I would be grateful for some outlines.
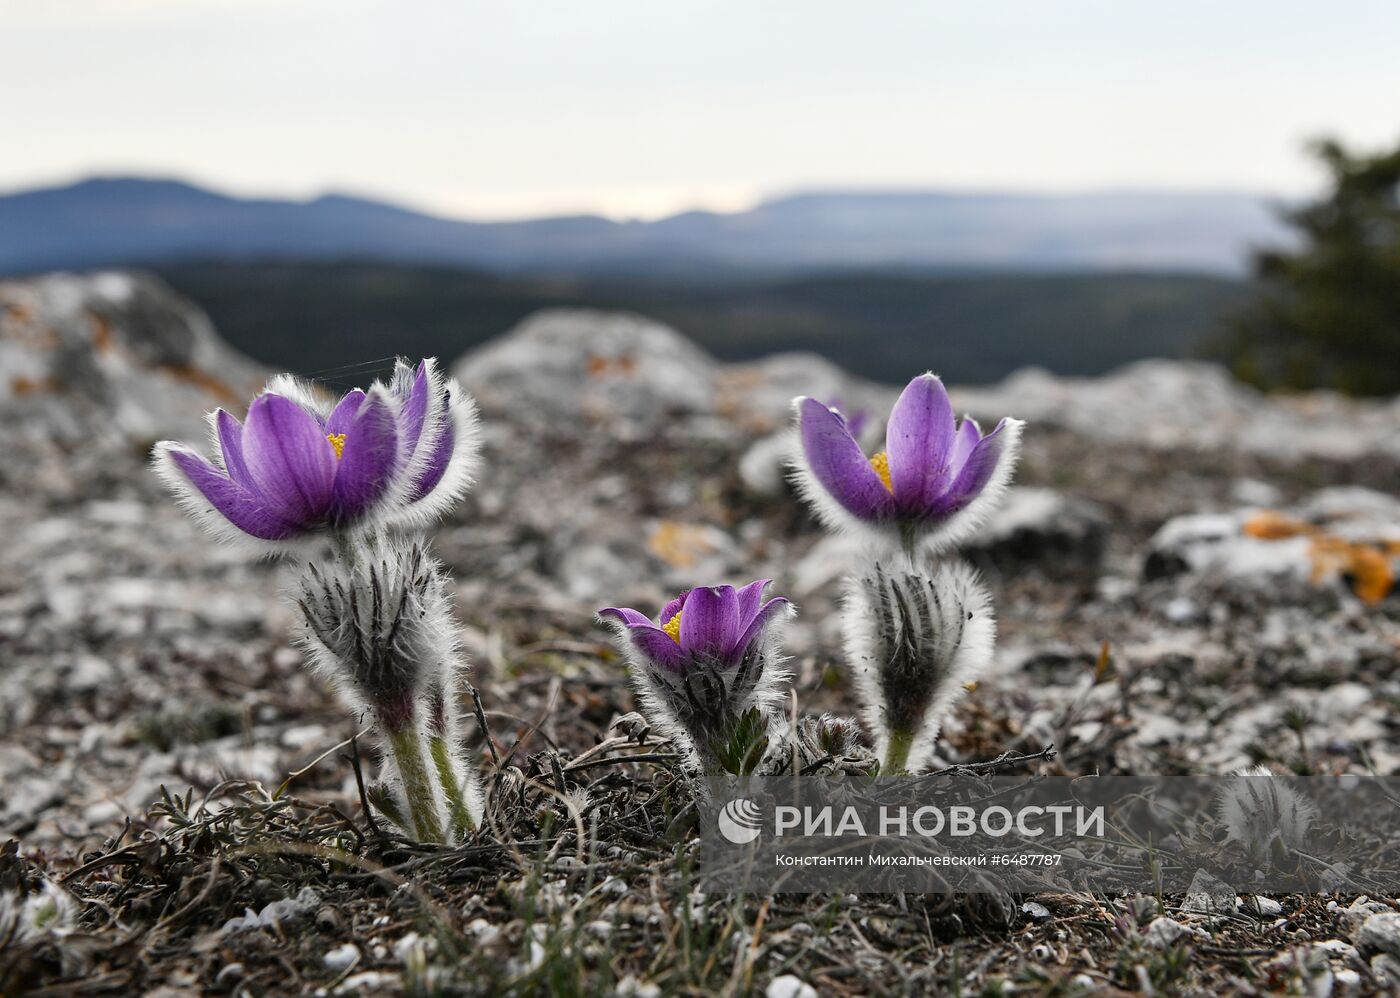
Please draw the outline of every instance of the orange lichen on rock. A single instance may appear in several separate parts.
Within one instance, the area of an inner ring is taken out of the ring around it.
[[[1246,521],[1243,526],[1244,533],[1248,536],[1264,540],[1276,540],[1317,533],[1318,529],[1316,526],[1273,510],[1263,510]]]
[[[1391,560],[1375,548],[1368,545],[1352,544],[1351,549],[1351,561],[1349,570],[1353,591],[1364,602],[1372,604],[1381,602],[1391,591],[1395,582],[1395,573]]]
[[[21,397],[44,393],[58,392],[62,386],[54,378],[31,379],[23,376],[12,379],[11,384],[12,394],[16,397]]]
[[[1395,572],[1389,551],[1370,544],[1353,542],[1331,535],[1321,534],[1313,539],[1309,552],[1312,565],[1312,582],[1317,583],[1334,574],[1349,577],[1353,591],[1362,601],[1371,604],[1378,603],[1388,595],[1395,583]]]
[[[626,355],[615,357],[609,357],[593,354],[589,354],[586,361],[587,371],[590,376],[599,377],[611,374],[615,374],[625,377],[629,377],[636,373],[638,363],[636,358],[630,355]]]
[[[1392,559],[1400,555],[1400,541],[1387,540],[1374,543],[1357,542],[1325,532],[1321,527],[1276,511],[1263,510],[1243,523],[1242,531],[1247,536],[1262,540],[1282,540],[1302,536],[1310,537],[1309,554],[1311,565],[1311,580],[1315,585],[1337,575],[1349,578],[1353,592],[1364,602],[1374,604],[1384,599],[1394,587],[1396,575]]]
[[[93,332],[92,345],[95,352],[101,354],[108,352],[113,344],[113,332],[110,324],[106,318],[96,313],[89,313],[93,323]]]
[[[706,527],[669,520],[659,522],[648,538],[648,548],[656,556],[675,568],[689,568],[694,566],[701,556],[714,552],[714,546]]]
[[[232,386],[207,372],[190,365],[162,365],[161,369],[173,377],[198,387],[213,397],[227,403],[237,403],[242,396]]]

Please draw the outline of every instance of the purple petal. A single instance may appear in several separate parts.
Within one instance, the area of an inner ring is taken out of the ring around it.
[[[339,402],[326,420],[325,429],[326,434],[340,434],[347,433],[350,424],[366,398],[365,392],[359,389],[352,389]]]
[[[597,611],[600,617],[612,616],[623,625],[632,626],[640,625],[653,626],[648,617],[633,609],[627,608],[609,607]]]
[[[911,381],[901,394],[892,411],[886,431],[886,446],[893,492],[899,505],[907,510],[921,511],[941,495],[948,479],[948,461],[955,437],[954,414],[946,391],[940,379],[931,374],[924,374]]]
[[[671,621],[677,613],[683,609],[690,590],[686,590],[670,601],[664,606],[658,618],[659,622],[663,627]]]
[[[1004,418],[991,432],[977,443],[945,495],[934,506],[930,511],[940,515],[945,515],[962,509],[978,496],[991,478],[1003,454],[1004,440],[1002,432],[1007,422]]]
[[[686,659],[686,655],[679,644],[668,634],[650,623],[628,626],[630,640],[641,655],[651,661],[673,671],[680,671]]]
[[[680,646],[687,652],[706,652],[718,655],[726,655],[738,634],[737,621],[737,595],[731,585],[715,588],[700,587],[691,590],[686,599],[680,627]]]
[[[244,456],[253,482],[277,515],[292,522],[310,525],[324,517],[330,502],[335,474],[336,457],[319,421],[312,414],[288,399],[269,393],[256,398],[250,407],[243,435]]]
[[[376,394],[368,398],[346,424],[342,455],[335,470],[332,505],[334,518],[341,523],[353,520],[364,514],[385,492],[398,462],[398,426],[390,407],[382,397]]]
[[[764,589],[772,582],[768,579],[760,579],[745,586],[738,590],[737,597],[738,607],[737,618],[740,632],[750,624],[759,611],[762,602]]]
[[[427,363],[426,359],[419,364],[411,387],[401,406],[401,415],[406,453],[411,454],[415,452],[422,434],[431,396]]]
[[[976,421],[970,417],[964,417],[956,436],[949,457],[948,465],[950,475],[956,476],[981,438],[980,428]]]
[[[243,426],[236,418],[223,409],[218,409],[216,417],[216,426],[225,469],[231,479],[245,489],[252,488],[252,479],[244,459],[242,442]]]
[[[865,424],[868,420],[868,414],[866,410],[860,408],[847,415],[843,401],[839,396],[828,401],[827,406],[841,417],[851,435],[858,440]]]
[[[759,638],[775,613],[781,608],[790,606],[790,601],[782,596],[771,599],[761,607],[750,624],[739,636],[732,647],[731,654],[736,660]]]
[[[430,493],[442,478],[450,462],[456,442],[456,431],[451,416],[450,399],[446,402],[442,418],[442,427],[426,464],[416,479],[412,493],[412,500],[417,500]]]
[[[246,533],[265,540],[284,540],[296,533],[296,527],[269,510],[262,498],[244,488],[222,473],[209,462],[195,453],[178,449],[170,449],[169,457],[191,483],[217,511],[236,527]]]
[[[873,521],[885,518],[893,512],[893,498],[850,433],[841,417],[815,399],[805,398],[799,402],[800,431],[807,462],[814,477],[841,506],[860,519]]]

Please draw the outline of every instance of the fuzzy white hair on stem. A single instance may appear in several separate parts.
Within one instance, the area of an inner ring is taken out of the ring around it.
[[[1251,857],[1263,857],[1271,852],[1276,842],[1289,853],[1297,852],[1305,843],[1308,833],[1318,816],[1318,807],[1287,782],[1262,766],[1233,774],[1217,793],[1216,814],[1227,831],[1227,841],[1237,842]]]
[[[962,562],[942,562],[926,572],[887,568],[880,560],[874,560],[848,579],[842,613],[846,660],[865,724],[875,739],[877,755],[885,762],[885,772],[918,772],[929,764],[943,723],[966,691],[966,685],[982,673],[991,660],[997,630],[989,596],[976,571]]]
[[[445,658],[455,655],[455,636],[439,567],[418,542],[406,538],[382,537],[352,553],[353,561],[341,558],[305,565],[292,595],[301,609],[305,626],[302,639],[314,669],[326,678],[354,711],[375,711],[389,695],[410,695],[415,702],[424,699]]]
[[[433,820],[459,838],[479,825],[484,801],[475,773],[461,753],[460,686],[464,669],[444,577],[438,563],[428,555],[420,540],[386,536],[367,548],[330,561],[326,566],[308,565],[303,572],[296,597],[306,625],[303,640],[314,668],[326,677],[351,708],[374,717],[393,771],[387,783],[401,813],[419,812],[414,829],[420,836]]]

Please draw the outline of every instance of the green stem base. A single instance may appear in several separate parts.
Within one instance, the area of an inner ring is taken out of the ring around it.
[[[421,740],[417,731],[411,727],[399,732],[391,733],[388,737],[389,746],[398,768],[415,833],[420,841],[431,843],[444,843],[444,835],[436,806],[437,795],[423,756]]]
[[[892,731],[890,737],[886,755],[881,767],[880,776],[906,775],[909,756],[911,751],[915,733],[908,731]]]
[[[466,805],[463,788],[453,763],[450,747],[446,738],[440,735],[430,736],[429,743],[430,753],[445,795],[453,831],[455,837],[460,838],[474,830],[475,824]]]

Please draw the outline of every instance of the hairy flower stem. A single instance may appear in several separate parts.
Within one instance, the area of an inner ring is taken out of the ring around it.
[[[905,775],[907,771],[907,765],[914,738],[914,732],[902,730],[894,730],[890,734],[886,757],[881,767],[880,775],[885,776]]]
[[[462,784],[454,767],[450,747],[446,737],[439,735],[432,735],[429,739],[429,748],[440,783],[443,789],[452,823],[452,829],[455,838],[461,838],[474,829],[474,824],[466,805]]]
[[[421,740],[415,728],[409,727],[389,734],[388,741],[397,766],[417,838],[423,842],[444,843],[444,835],[435,805],[436,795],[432,780],[423,756]]]
[[[917,551],[920,539],[916,528],[909,523],[900,527],[901,550],[904,556],[908,571],[915,571]]]

